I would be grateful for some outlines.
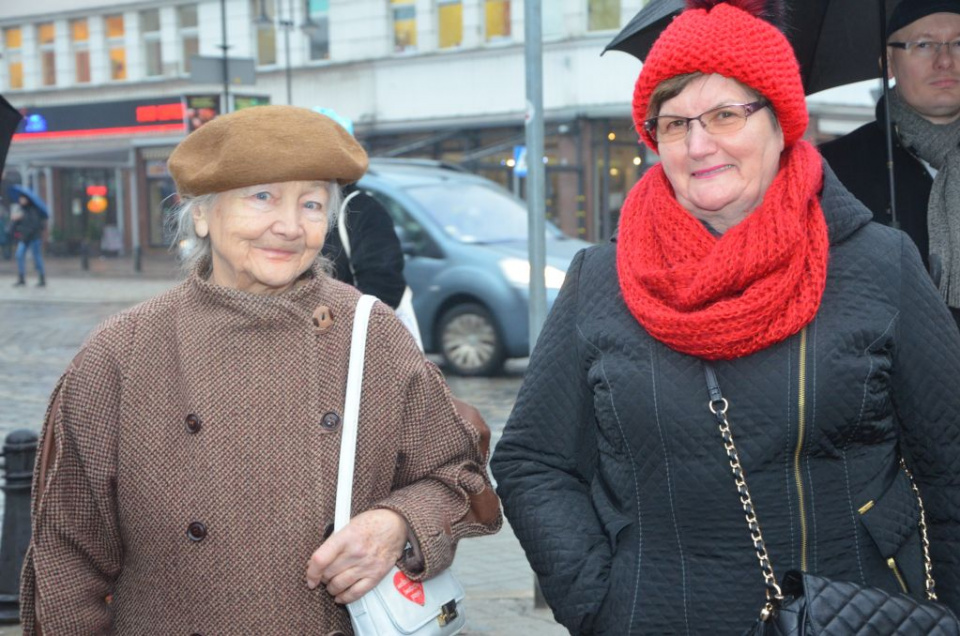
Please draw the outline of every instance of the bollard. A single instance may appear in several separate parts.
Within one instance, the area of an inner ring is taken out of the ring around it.
[[[134,269],[137,273],[142,271],[142,250],[140,245],[134,246]]]
[[[85,271],[89,270],[89,249],[85,238],[81,243],[80,249],[81,257],[81,268]]]
[[[2,530],[0,537],[0,624],[19,623],[19,594],[20,576],[24,558],[31,536],[31,487],[38,442],[37,434],[29,430],[21,429],[9,433],[4,442],[3,452],[6,483],[3,487],[5,495]]]

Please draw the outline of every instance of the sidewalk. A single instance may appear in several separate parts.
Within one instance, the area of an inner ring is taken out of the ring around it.
[[[79,258],[46,260],[47,287],[35,288],[36,277],[29,259],[27,287],[12,287],[16,277],[16,263],[0,259],[0,307],[14,307],[11,302],[33,307],[27,313],[56,323],[57,332],[45,335],[47,351],[37,352],[37,347],[18,340],[29,338],[32,327],[22,326],[23,331],[8,346],[17,348],[12,354],[41,356],[48,365],[55,362],[61,370],[74,352],[81,324],[96,324],[82,321],[83,316],[109,310],[109,313],[142,301],[176,284],[177,276],[172,259],[145,258],[140,274],[134,271],[132,258],[91,259],[89,271],[81,270]],[[550,611],[533,607],[533,576],[518,542],[506,524],[498,535],[462,541],[453,568],[466,589],[467,634],[549,636],[565,634],[566,630],[554,622]],[[520,381],[521,372],[515,371],[511,376],[493,379],[451,378],[451,384],[458,395],[477,404],[493,431],[493,445],[498,440]],[[20,400],[25,411],[42,413],[45,395],[32,398],[36,404],[26,402],[25,387],[19,387],[11,376],[9,399]],[[0,636],[21,636],[19,626],[0,627]],[[51,319],[61,310],[75,316],[74,320]],[[13,315],[13,310],[0,310],[0,315]],[[35,417],[25,417],[19,421],[34,421]]]

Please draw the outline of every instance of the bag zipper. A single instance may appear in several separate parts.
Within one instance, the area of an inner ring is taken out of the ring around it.
[[[908,593],[908,589],[904,579],[898,567],[894,558],[890,556],[886,562],[888,566],[892,571],[896,578],[901,588],[904,593]]]

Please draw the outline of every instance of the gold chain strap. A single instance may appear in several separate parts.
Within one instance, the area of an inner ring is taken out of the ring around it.
[[[916,496],[919,510],[919,523],[925,572],[925,583],[927,596],[930,601],[938,601],[935,589],[935,582],[932,571],[932,561],[930,555],[930,545],[928,537],[925,511],[921,495],[911,472],[907,467],[902,457],[899,464],[911,482],[911,486]]]
[[[783,601],[783,594],[778,584],[770,561],[743,470],[740,464],[739,457],[726,414],[730,403],[724,398],[709,402],[709,409],[716,417],[743,508],[748,526],[764,578],[767,602],[761,612],[761,620],[766,621],[772,617]]]
[[[782,604],[783,598],[782,591],[777,582],[761,531],[744,473],[734,441],[727,414],[729,403],[726,398],[718,397],[707,404],[717,420],[753,543],[759,560],[765,584],[767,601],[761,612],[761,620],[766,621],[772,617]],[[909,479],[917,499],[919,512],[919,523],[925,571],[925,581],[927,597],[931,601],[937,601],[929,548],[925,511],[919,490],[909,469],[901,457],[900,466]],[[714,395],[719,396],[719,387],[717,391]]]

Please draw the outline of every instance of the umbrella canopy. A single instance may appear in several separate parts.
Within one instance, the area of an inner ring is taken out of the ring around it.
[[[0,95],[0,173],[2,173],[8,151],[11,144],[12,138],[22,117],[21,113],[18,111]]]
[[[10,202],[16,202],[20,196],[25,196],[36,208],[44,218],[49,218],[49,211],[46,205],[32,189],[18,185],[13,185],[8,188],[8,198]]]
[[[785,33],[792,45],[800,65],[805,93],[809,95],[830,88],[863,80],[881,77],[880,57],[883,52],[883,31],[887,17],[894,7],[896,0],[786,0],[786,23]],[[647,4],[604,49],[623,51],[643,60],[661,32],[685,6],[684,0],[650,0]]]

